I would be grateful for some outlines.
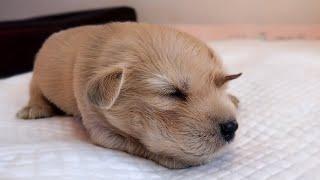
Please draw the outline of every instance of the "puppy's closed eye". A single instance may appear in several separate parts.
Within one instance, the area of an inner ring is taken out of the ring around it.
[[[177,99],[182,101],[186,101],[187,99],[187,94],[178,88],[173,88],[173,89],[168,91],[168,92],[165,93],[165,95],[171,98]]]
[[[180,86],[182,87],[180,88],[176,87],[178,86],[173,85],[172,81],[168,80],[170,79],[165,76],[161,75],[155,75],[155,78],[150,78],[149,81],[153,88],[156,87],[156,92],[162,96],[165,97],[173,99],[182,101],[186,101],[188,97],[187,92],[187,83],[184,81],[183,80]]]

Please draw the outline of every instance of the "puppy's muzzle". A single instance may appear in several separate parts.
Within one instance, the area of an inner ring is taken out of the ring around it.
[[[219,124],[220,126],[220,131],[222,136],[224,140],[228,142],[232,140],[234,138],[236,130],[238,129],[238,125],[236,121],[237,120],[229,120],[229,121]]]

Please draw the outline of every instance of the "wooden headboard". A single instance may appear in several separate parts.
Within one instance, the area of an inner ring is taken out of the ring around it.
[[[137,21],[135,10],[129,7],[115,7],[117,8],[112,8],[75,12],[67,13],[42,17],[38,17],[29,19],[14,21],[0,22],[0,50],[1,54],[0,73],[0,78],[6,77],[25,72],[31,71],[32,69],[35,55],[47,37],[53,33],[68,28],[77,26],[93,24],[101,24],[109,22],[122,21]]]

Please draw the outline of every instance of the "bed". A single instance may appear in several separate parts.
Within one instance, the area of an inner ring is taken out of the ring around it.
[[[18,120],[14,114],[28,101],[28,85],[32,73],[23,74],[0,80],[0,179],[224,179],[228,180],[233,179],[320,179],[320,41],[271,41],[249,40],[224,40],[209,43],[222,57],[230,72],[243,72],[243,76],[230,84],[230,91],[237,95],[241,101],[238,120],[240,127],[234,142],[218,153],[214,161],[206,165],[180,170],[169,170],[150,161],[121,152],[103,148],[92,145],[79,121],[70,117],[56,117],[34,120]]]

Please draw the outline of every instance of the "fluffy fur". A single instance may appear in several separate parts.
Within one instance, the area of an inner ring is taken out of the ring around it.
[[[226,75],[221,62],[214,52],[202,42],[189,35],[170,28],[154,25],[131,23],[113,23],[105,25],[77,27],[53,34],[44,44],[37,55],[30,90],[30,99],[28,105],[18,112],[17,116],[24,119],[29,119],[54,116],[54,105],[69,115],[80,116],[93,142],[104,147],[123,151],[149,159],[169,168],[182,168],[202,164],[212,159],[214,153],[227,142],[220,135],[219,124],[231,119],[235,119],[237,99],[226,92],[226,82],[237,77]]]

